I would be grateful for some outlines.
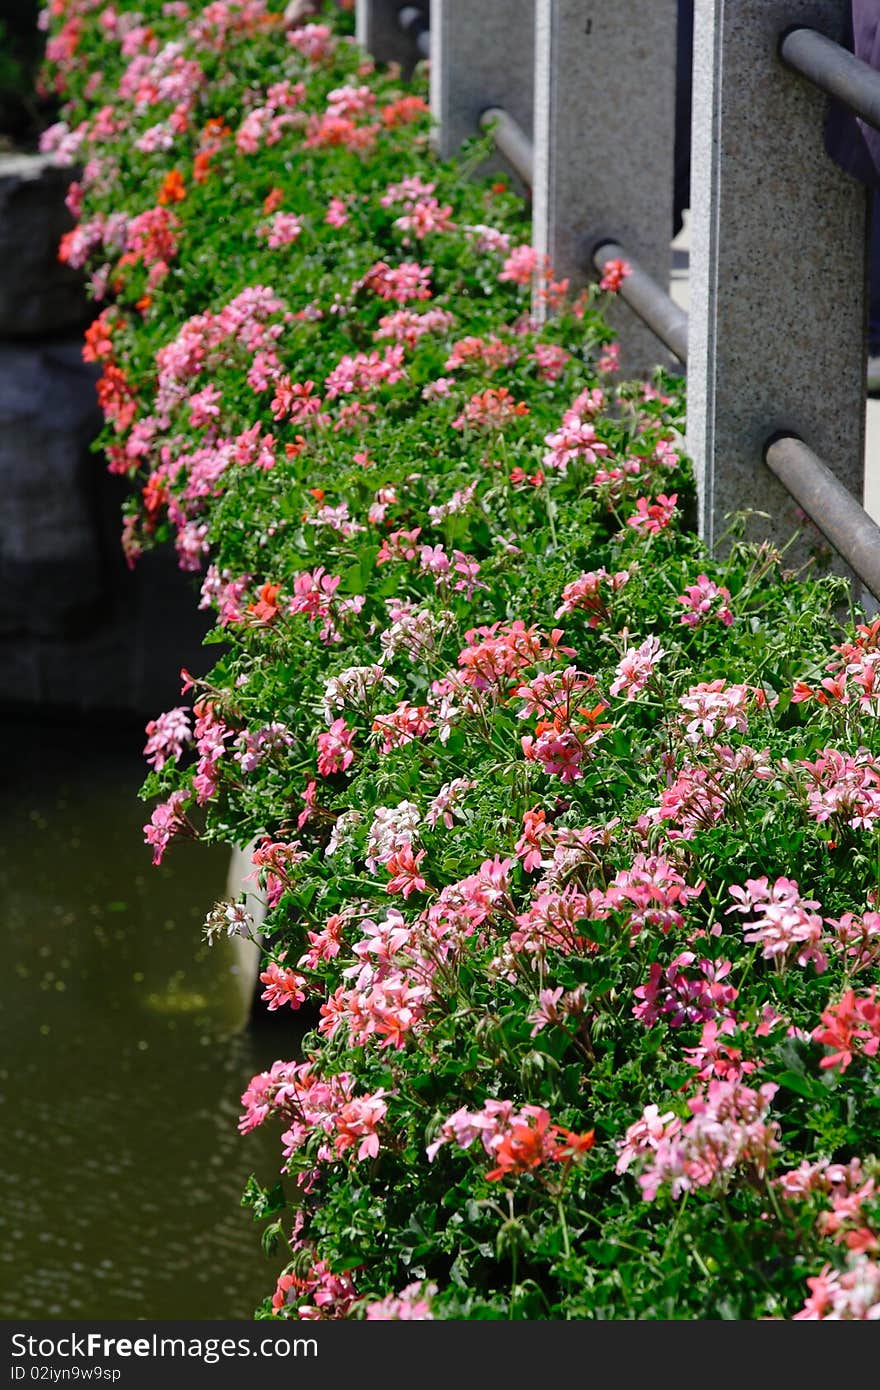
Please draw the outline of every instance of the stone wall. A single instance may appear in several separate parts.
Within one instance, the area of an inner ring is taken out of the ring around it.
[[[127,484],[107,475],[103,460],[90,449],[102,421],[95,397],[96,370],[81,361],[82,332],[93,313],[81,277],[57,262],[58,239],[72,223],[63,201],[72,173],[41,154],[0,154],[0,706],[153,714],[179,699],[179,666],[205,667],[199,644],[207,622],[198,611],[192,577],[180,573],[171,554],[147,556],[131,574],[125,566],[119,545],[120,509]]]

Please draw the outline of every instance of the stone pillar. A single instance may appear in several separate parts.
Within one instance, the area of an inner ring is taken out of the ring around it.
[[[799,433],[858,500],[862,501],[865,400],[866,250],[867,192],[835,166],[823,149],[825,98],[805,80],[784,68],[776,56],[779,34],[795,20],[842,42],[850,0],[696,0],[691,207],[690,327],[688,369],[688,447],[698,476],[700,533],[714,547],[725,530],[727,513],[751,507],[769,515],[756,519],[749,534],[784,544],[799,524],[793,501],[763,465],[762,450],[767,437],[779,430]],[[791,555],[795,564],[807,557],[807,543]]]
[[[574,288],[593,278],[591,251],[599,240],[619,241],[666,290],[669,284],[673,207],[677,0],[548,0],[536,0],[534,244],[549,259],[555,278],[569,277]],[[620,333],[624,371],[641,374],[670,359],[655,337],[622,302],[611,313]]]
[[[534,53],[534,0],[433,0],[431,11],[431,107],[437,126],[436,142],[441,158],[455,156],[464,140],[480,133],[480,115],[489,107],[503,107],[531,138],[533,123]],[[500,155],[483,167],[510,170]]]
[[[83,328],[91,317],[84,293],[84,276],[59,262],[57,253],[61,235],[74,225],[64,201],[72,176],[71,169],[57,164],[51,155],[20,153],[0,154],[0,339],[50,337]]]
[[[404,0],[356,0],[356,40],[380,63],[398,62],[405,72],[409,72],[418,60],[419,55],[412,36],[404,32],[400,25],[398,15],[404,6]],[[409,7],[421,11],[427,23],[430,7],[429,0],[407,0]]]

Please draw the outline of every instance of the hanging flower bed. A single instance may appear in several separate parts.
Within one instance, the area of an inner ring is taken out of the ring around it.
[[[83,169],[68,199],[79,224],[61,243],[61,259],[88,269],[101,312],[86,335],[85,357],[100,364],[108,466],[133,481],[122,541],[129,559],[170,540],[216,619],[217,664],[204,675],[182,674],[185,703],[148,724],[146,797],[159,799],[144,830],[157,864],[180,837],[253,845],[253,890],[267,901],[262,979],[267,1008],[304,1011],[302,1051],[251,1080],[240,1128],[277,1127],[281,1176],[255,1175],[246,1192],[280,1276],[259,1317],[492,1319],[870,1317],[880,1316],[878,1161],[880,766],[876,748],[880,622],[835,620],[848,591],[841,580],[789,573],[776,549],[746,544],[734,518],[724,558],[710,558],[693,533],[694,485],[681,449],[682,383],[659,373],[651,383],[623,382],[603,308],[627,270],[614,265],[602,285],[576,296],[537,261],[522,204],[502,179],[479,178],[483,143],[448,165],[432,156],[425,96],[358,52],[337,15],[293,28],[267,0],[198,4],[54,3],[48,57],[65,112],[43,144]],[[253,934],[248,896],[213,910],[205,931]]]

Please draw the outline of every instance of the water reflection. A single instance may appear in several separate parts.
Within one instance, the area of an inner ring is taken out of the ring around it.
[[[295,1051],[292,1033],[241,1033],[242,983],[231,947],[200,945],[199,927],[214,898],[223,894],[226,851],[183,845],[159,871],[151,868],[140,828],[146,816],[135,795],[142,774],[137,731],[51,727],[5,722],[1,752],[7,778],[0,813],[0,1030],[0,1318],[248,1317],[273,1282],[280,1260],[261,1255],[257,1228],[238,1202],[248,1172],[274,1179],[281,1154],[277,1134],[237,1135],[238,1096],[252,1073]]]

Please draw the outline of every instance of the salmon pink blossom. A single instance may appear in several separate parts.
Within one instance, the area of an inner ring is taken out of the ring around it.
[[[347,727],[344,718],[337,718],[327,731],[318,735],[317,742],[319,756],[317,764],[319,775],[327,777],[346,770],[354,760],[354,753],[351,746],[355,732]]]

